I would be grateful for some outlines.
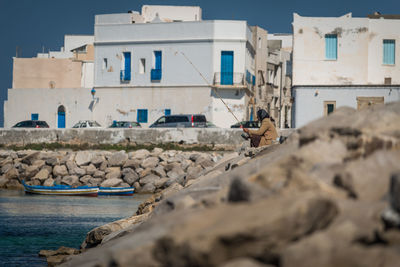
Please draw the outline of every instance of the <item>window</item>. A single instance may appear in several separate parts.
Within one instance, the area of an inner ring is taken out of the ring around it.
[[[122,82],[131,80],[131,53],[129,52],[124,52],[123,55],[123,59],[120,76],[120,79]]]
[[[108,59],[107,58],[103,58],[102,66],[102,70],[106,70],[108,67]]]
[[[384,84],[387,85],[391,85],[392,84],[392,80],[391,77],[385,77],[384,80]]]
[[[325,37],[325,53],[326,59],[332,60],[336,60],[337,58],[337,35],[335,34],[326,34]]]
[[[234,52],[232,51],[221,51],[221,79],[220,84],[223,85],[233,85],[233,80],[234,60]]]
[[[336,108],[336,101],[324,101],[324,115],[326,116],[333,112]]]
[[[145,68],[146,62],[145,58],[141,58],[139,64],[139,72],[140,74],[144,74],[145,72]]]
[[[171,114],[171,109],[165,109],[164,111],[164,115],[168,116],[169,115]]]
[[[31,120],[38,120],[39,118],[39,114],[35,113],[32,113],[31,116]]]
[[[162,51],[154,51],[153,60],[153,68],[151,71],[151,81],[160,81],[162,76]]]
[[[383,40],[383,64],[394,65],[395,63],[395,40]]]
[[[148,121],[148,110],[146,109],[138,109],[137,114],[137,122],[142,123],[147,123]]]
[[[258,37],[258,47],[260,50],[262,46],[262,42],[261,37]]]

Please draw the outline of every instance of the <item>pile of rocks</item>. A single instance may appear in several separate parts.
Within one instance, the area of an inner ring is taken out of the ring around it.
[[[186,183],[182,189],[170,187],[158,193],[141,205],[134,216],[91,231],[81,246],[88,249],[78,255],[71,255],[62,266],[219,266],[227,267],[240,266],[277,266],[281,267],[324,266],[398,266],[400,261],[400,173],[400,103],[399,102],[358,112],[349,108],[340,108],[332,114],[300,129],[281,145],[273,145],[263,150],[247,151],[248,157],[233,157],[226,161],[222,159],[215,166],[196,179]]]
[[[116,152],[102,151],[81,151],[77,152],[67,151],[34,151],[30,150],[18,151],[0,151],[0,188],[22,188],[21,179],[30,185],[38,185],[51,186],[55,183],[73,186],[80,186],[84,185],[93,186],[113,187],[117,186],[122,187],[134,186],[137,193],[154,193],[177,183],[183,186],[191,180],[195,179],[214,165],[222,156],[216,153],[186,152],[172,150],[164,151],[158,147],[150,151],[144,149],[131,152],[120,151]]]

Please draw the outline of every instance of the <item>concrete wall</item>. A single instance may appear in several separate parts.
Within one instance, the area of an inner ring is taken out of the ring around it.
[[[400,20],[374,19],[369,19],[369,35],[368,58],[368,83],[373,84],[384,84],[384,78],[390,77],[392,80],[392,84],[400,84]],[[391,39],[395,40],[395,65],[387,65],[383,64],[383,39]]]
[[[392,78],[392,84],[400,84],[400,69],[399,65],[400,59],[400,20],[390,19],[381,19],[353,18],[350,13],[340,17],[335,18],[309,17],[302,17],[294,13],[293,26],[294,43],[293,64],[293,85],[349,85],[384,84],[384,79],[388,77]],[[395,65],[383,65],[383,39],[394,39],[396,44],[396,61]],[[338,41],[337,56],[337,60],[330,60],[325,58],[325,34],[337,34]]]
[[[202,11],[200,7],[196,6],[173,6],[151,5],[143,5],[142,8],[142,14],[141,14],[144,18],[144,22],[150,22],[154,20],[157,13],[161,20],[166,22],[179,21],[198,21],[202,19]]]
[[[73,144],[116,144],[120,143],[143,144],[159,144],[175,142],[179,142],[184,144],[221,145],[236,147],[241,145],[245,142],[240,135],[243,133],[241,129],[223,129],[209,128],[205,129],[197,128],[176,128],[172,129],[109,129],[105,130],[91,129],[60,129],[56,130],[46,129],[24,129],[0,130],[0,145],[22,145],[44,143],[56,143],[54,142]],[[283,136],[289,136],[293,130],[279,132]]]
[[[36,58],[13,58],[13,88],[48,88],[52,87],[61,88],[79,88],[81,85],[82,62],[75,62],[69,59]]]
[[[384,97],[384,103],[400,101],[400,86],[390,88],[380,87],[317,87],[297,87],[293,88],[293,92],[295,100],[294,105],[294,123],[293,127],[299,128],[310,122],[323,116],[324,116],[324,101],[336,101],[336,108],[343,106],[348,106],[357,109],[357,97]]]

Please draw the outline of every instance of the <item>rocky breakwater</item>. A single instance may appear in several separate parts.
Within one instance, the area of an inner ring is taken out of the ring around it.
[[[20,181],[24,180],[28,185],[38,185],[51,186],[55,183],[73,186],[83,186],[124,187],[133,186],[138,193],[152,193],[160,191],[174,184],[183,186],[191,180],[195,179],[214,165],[221,157],[218,153],[185,152],[172,150],[164,151],[158,147],[150,151],[143,149],[128,153],[124,151],[113,152],[107,151],[34,151],[30,150],[16,151],[0,151],[0,188],[17,189],[24,189]]]
[[[358,112],[349,108],[342,108],[325,118],[313,122],[294,133],[281,145],[275,145],[259,150],[248,150],[236,157],[223,159],[215,166],[196,179],[185,183],[184,188],[170,187],[158,193],[141,205],[134,216],[92,230],[82,245],[85,251],[81,254],[68,257],[62,266],[274,266],[288,267],[295,266],[398,266],[400,259],[399,197],[400,141],[400,103],[395,103]]]

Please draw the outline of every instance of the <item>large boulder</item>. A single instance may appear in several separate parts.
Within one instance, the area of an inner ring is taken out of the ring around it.
[[[68,175],[68,171],[66,166],[64,165],[57,165],[53,167],[53,172],[54,176],[64,176]]]
[[[160,177],[156,175],[152,174],[150,174],[144,177],[139,180],[140,185],[142,185],[142,186],[149,183],[153,184],[157,181],[160,180]]]
[[[49,176],[50,173],[49,172],[47,168],[44,168],[40,170],[33,178],[33,179],[37,179],[41,181],[47,180]]]
[[[118,178],[109,178],[111,179],[107,179],[103,181],[100,185],[102,187],[116,187],[120,185],[122,182],[123,184],[123,180]]]
[[[128,159],[123,166],[123,168],[131,168],[135,169],[139,168],[142,161],[141,159]]]
[[[135,151],[132,155],[132,159],[142,159],[142,160],[146,158],[150,155],[150,152],[148,150],[144,149],[142,149]]]
[[[87,165],[92,161],[93,156],[94,156],[92,152],[88,151],[80,151],[78,152],[77,152],[75,157],[75,161],[78,166]]]
[[[34,165],[30,166],[28,166],[25,170],[24,176],[29,179],[37,174],[39,171],[40,170],[38,166]],[[68,172],[67,173],[68,175]]]
[[[123,166],[128,159],[128,156],[126,152],[124,151],[118,151],[120,152],[113,153],[111,157],[108,160],[110,166]]]
[[[66,176],[62,178],[61,183],[62,184],[63,184],[75,187],[75,186],[79,186],[80,185],[79,178],[75,175],[69,175],[71,176]]]
[[[139,176],[135,171],[130,168],[126,168],[122,170],[123,178],[124,181],[130,185],[133,185],[137,180],[138,182]]]
[[[148,168],[152,168],[151,169],[156,167],[159,162],[159,159],[156,157],[149,157],[145,159],[144,159],[142,163],[141,162],[141,166],[145,169]]]

